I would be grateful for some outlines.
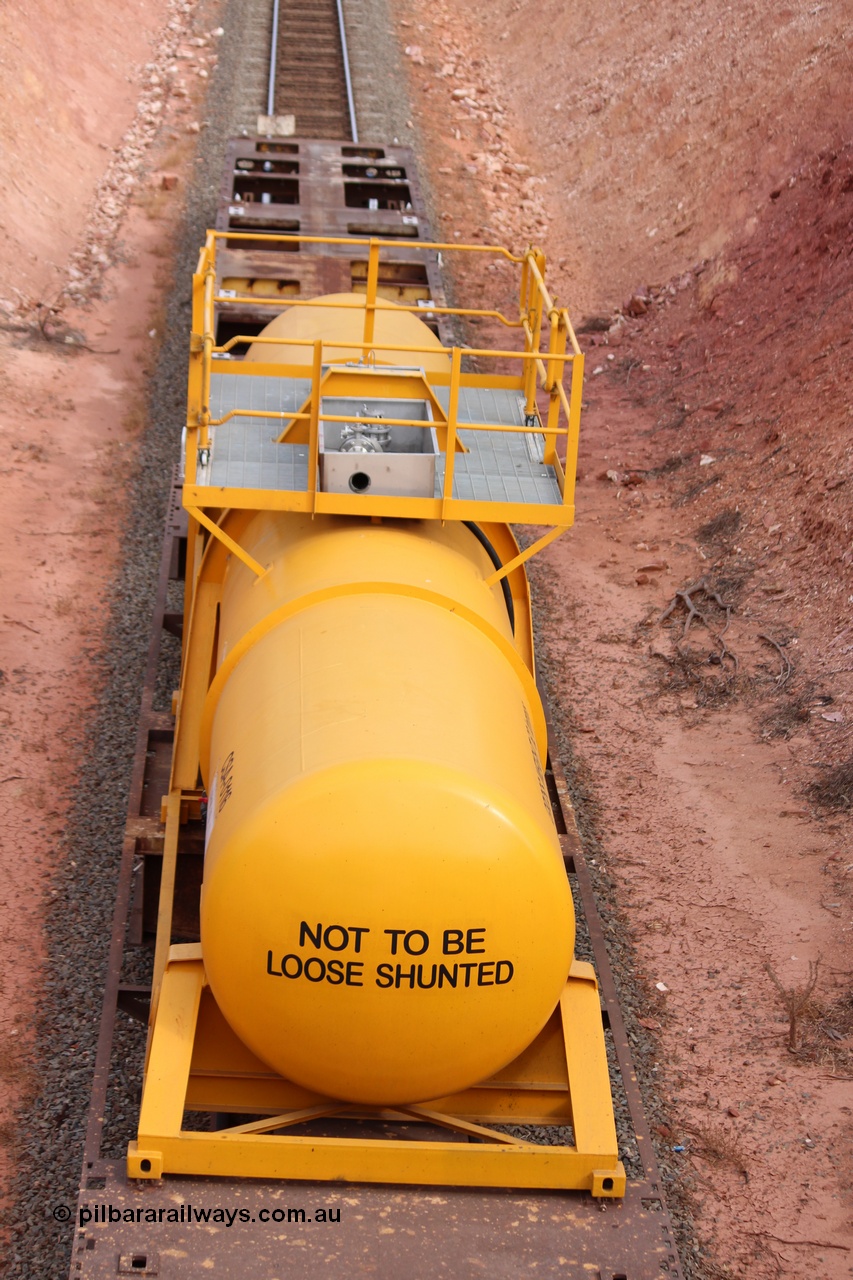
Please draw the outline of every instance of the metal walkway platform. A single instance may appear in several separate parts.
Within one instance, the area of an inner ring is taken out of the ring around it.
[[[518,391],[476,387],[460,389],[458,409],[459,437],[469,452],[456,455],[453,482],[453,498],[487,501],[561,505],[562,497],[554,468],[543,463],[540,438],[528,434],[483,430],[464,430],[465,425],[524,426],[524,398]],[[198,468],[196,484],[206,486],[307,492],[307,445],[276,444],[282,421],[279,417],[257,418],[237,414],[227,422],[212,428],[209,464]],[[217,373],[211,376],[211,418],[220,420],[238,407],[253,412],[284,414],[297,412],[310,394],[311,380]],[[441,497],[444,481],[444,455],[436,459],[435,497]],[[436,388],[436,397],[446,410],[449,403],[449,388]]]

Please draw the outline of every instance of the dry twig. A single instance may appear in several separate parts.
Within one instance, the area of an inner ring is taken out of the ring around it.
[[[776,680],[777,686],[781,688],[788,680],[792,672],[792,664],[778,643],[772,637],[765,633],[758,633],[758,638],[763,640],[776,649],[784,665],[782,670]]]
[[[61,308],[55,305],[40,303],[37,308],[36,319],[39,331],[44,341],[54,344],[59,344],[76,349],[82,349],[95,354],[108,355],[119,355],[119,349],[97,349],[87,344],[83,333],[68,327],[61,318]]]
[[[41,634],[40,631],[22,620],[11,618],[7,615],[4,615],[2,620],[10,625],[15,625],[27,630],[35,634]]]
[[[799,1047],[799,1021],[808,1004],[817,984],[821,960],[820,956],[814,961],[809,961],[809,976],[807,982],[801,987],[785,987],[768,961],[764,967],[778,991],[789,1019],[788,1050],[795,1053]]]
[[[774,1240],[782,1244],[795,1246],[800,1245],[821,1248],[831,1248],[849,1252],[851,1251],[851,1246],[843,1244],[825,1241],[784,1239],[766,1231],[752,1233],[752,1234]]]
[[[719,594],[711,588],[705,578],[701,579],[676,592],[670,604],[659,614],[657,622],[661,623],[671,616],[679,604],[683,604],[687,611],[681,641],[685,640],[687,636],[694,619],[698,619],[707,629],[721,650],[721,662],[728,656],[737,673],[739,666],[738,658],[728,647],[723,638],[729,628],[732,606],[724,603]],[[714,602],[726,614],[726,622],[721,632],[716,632],[703,612],[698,607],[692,596],[700,594],[707,600]],[[681,651],[679,642],[676,648]]]

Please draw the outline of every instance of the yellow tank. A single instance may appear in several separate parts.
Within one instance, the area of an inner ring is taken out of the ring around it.
[[[342,1100],[373,1104],[425,1101],[484,1080],[520,1053],[543,1027],[561,995],[573,953],[573,911],[542,771],[545,733],[542,710],[530,675],[515,648],[501,591],[484,585],[493,565],[472,533],[461,525],[260,514],[241,538],[247,552],[270,569],[260,580],[235,559],[226,573],[219,626],[217,672],[208,697],[201,757],[209,798],[201,937],[206,972],[217,1003],[239,1037],[269,1066],[307,1088]]]
[[[260,579],[232,558],[223,585],[215,676],[206,703],[200,756],[209,798],[201,935],[206,974],[219,1007],[241,1040],[277,1072],[305,1087],[341,1100],[380,1105],[436,1099],[486,1079],[524,1050],[546,1023],[563,990],[574,950],[573,910],[542,770],[546,746],[544,717],[532,677],[515,646],[501,588],[484,584],[494,567],[474,534],[462,524],[269,514],[258,513],[239,540],[266,572]],[[287,340],[323,337],[328,359],[360,358],[364,297],[333,295],[278,316],[263,332],[282,344],[254,346],[246,358],[285,363],[306,357]],[[426,326],[410,313],[377,312],[375,341],[437,349],[415,361],[446,372],[447,356]],[[411,364],[411,355],[386,353],[381,359]]]
[[[244,359],[252,362],[299,363],[311,359],[305,347],[294,344],[294,340],[312,341],[320,336],[324,341],[324,358],[329,362],[358,361],[363,354],[362,339],[366,298],[363,294],[342,294],[323,295],[313,303],[290,308],[277,316],[265,327],[261,336],[280,340],[274,344],[263,343],[251,345]],[[381,307],[375,312],[373,341],[380,350],[375,353],[378,364],[420,365],[428,373],[449,373],[450,359],[440,341],[418,317],[384,298]],[[417,355],[381,351],[384,345],[421,348]]]

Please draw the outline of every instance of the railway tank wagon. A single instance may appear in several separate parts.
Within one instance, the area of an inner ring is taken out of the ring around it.
[[[202,1269],[252,1278],[361,1273],[515,1277],[533,1265],[544,1274],[643,1280],[682,1275],[603,934],[561,767],[550,748],[535,672],[526,561],[571,524],[583,363],[567,314],[549,296],[540,252],[431,243],[411,151],[397,145],[244,136],[231,142],[220,208],[193,275],[189,386],[182,470],[173,476],[131,784],[80,1188],[71,1275],[91,1280],[127,1275],[183,1277]],[[441,261],[454,253],[500,261],[517,274],[517,307],[448,307],[442,288]],[[182,638],[182,676],[169,713],[162,708],[164,635]],[[462,349],[458,326],[468,317],[498,345]],[[129,1066],[144,1081],[140,1108],[125,1096]],[[576,959],[572,899],[580,909],[578,946],[596,965]],[[620,1115],[619,1162],[610,1080]]]
[[[591,966],[574,959],[574,914],[544,772],[548,733],[535,679],[525,561],[570,525],[583,361],[568,318],[547,293],[541,252],[419,243],[422,255],[489,252],[517,268],[518,316],[487,313],[504,327],[513,348],[466,353],[436,337],[456,309],[382,297],[383,260],[413,246],[377,237],[366,242],[365,291],[301,296],[258,332],[228,330],[227,311],[263,307],[263,298],[220,292],[217,253],[239,250],[240,232],[209,232],[195,277],[183,501],[188,514],[186,633],[165,834],[148,1059],[138,1135],[127,1156],[132,1179],[172,1173],[586,1189],[599,1197],[623,1195],[596,981]],[[173,904],[182,822],[206,816],[199,943],[174,941]],[[573,1142],[539,1148],[491,1125],[572,1125]],[[338,1117],[363,1121],[361,1136],[305,1138],[298,1125]],[[370,1121],[430,1125],[431,1140],[374,1140]],[[208,1132],[184,1128],[185,1112],[227,1114],[230,1127]],[[521,551],[509,522],[546,527]],[[260,243],[292,252],[300,237],[260,233]]]

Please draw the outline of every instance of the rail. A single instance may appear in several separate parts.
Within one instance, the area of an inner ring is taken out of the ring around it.
[[[274,118],[294,114],[299,123],[301,137],[344,137],[348,126],[352,142],[357,144],[359,140],[342,0],[273,0],[273,6],[266,105],[267,128],[275,128]]]
[[[461,519],[486,518],[567,527],[572,521],[584,360],[566,308],[557,306],[545,282],[545,256],[534,247],[519,255],[502,246],[412,242],[408,240],[270,235],[260,237],[254,232],[242,238],[268,241],[290,250],[302,244],[368,246],[363,328],[359,337],[342,344],[360,354],[361,372],[388,373],[403,363],[418,368],[426,363],[421,357],[445,352],[448,368],[421,373],[429,393],[445,391],[440,423],[445,464],[440,493],[434,500],[413,498],[371,499],[383,508],[375,513]],[[342,340],[286,339],[290,363],[242,362],[230,357],[240,344],[282,346],[282,338],[237,334],[217,346],[215,332],[217,317],[247,302],[279,311],[293,307],[334,308],[337,304],[310,297],[288,298],[284,309],[280,300],[217,291],[217,246],[221,240],[240,240],[240,233],[210,231],[200,255],[193,283],[193,314],[187,428],[187,477],[195,474],[196,462],[211,445],[211,430],[236,419],[265,418],[282,425],[279,442],[300,426],[305,434],[293,437],[308,445],[308,486],[303,497],[274,495],[260,505],[290,509],[331,510],[329,495],[317,495],[320,423],[367,422],[371,419],[321,411],[321,383],[330,365],[342,365],[341,354],[329,359],[329,349],[341,350]],[[402,248],[433,254],[487,255],[507,262],[518,270],[518,311],[515,317],[495,308],[388,303],[379,294],[381,256]],[[471,503],[459,504],[453,489],[457,451],[466,452],[459,431],[538,438],[543,466],[552,469],[559,489],[559,502]],[[518,348],[395,344],[375,340],[376,316],[383,312],[409,312],[421,318],[451,316],[487,322],[519,338]],[[211,378],[216,373],[243,375],[266,375],[306,380],[310,388],[301,407],[292,412],[237,404],[217,418],[211,411]],[[469,388],[512,390],[523,398],[524,422],[471,421],[460,414],[460,396]],[[401,428],[423,428],[424,420],[397,416],[386,421]],[[236,492],[219,493],[217,508],[241,501]],[[205,505],[200,486],[194,486],[190,506]]]
[[[267,116],[271,118],[275,116],[275,85],[277,61],[279,14],[279,0],[274,0],[272,22],[271,38],[270,67],[268,79],[267,110]]]
[[[349,59],[342,0],[336,0],[339,32],[342,54],[343,68],[352,141],[357,144],[359,139],[352,81]]]

